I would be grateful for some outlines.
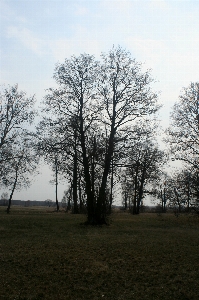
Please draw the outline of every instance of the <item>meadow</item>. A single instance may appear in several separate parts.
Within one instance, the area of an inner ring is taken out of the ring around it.
[[[128,213],[121,212],[113,213],[110,218],[110,225],[98,227],[89,226],[84,224],[86,217],[82,215],[74,215],[63,212],[56,213],[50,208],[22,208],[12,207],[9,216],[5,212],[5,208],[0,206],[0,300],[17,299],[65,299],[78,300],[83,299],[88,300],[111,299],[116,300],[137,299],[162,299],[199,299],[199,218],[192,214],[184,214],[177,217],[172,214],[161,214],[151,213],[134,216]]]

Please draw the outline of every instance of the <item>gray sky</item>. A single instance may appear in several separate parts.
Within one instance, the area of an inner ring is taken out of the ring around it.
[[[157,81],[154,85],[154,90],[161,91],[159,101],[164,104],[161,114],[163,128],[168,126],[171,107],[177,99],[181,89],[189,85],[190,81],[198,81],[199,63],[199,17],[199,1],[195,0],[110,0],[30,0],[0,0],[0,84],[13,84],[18,83],[20,89],[25,90],[29,95],[36,94],[37,102],[41,101],[46,89],[55,85],[52,78],[55,65],[58,61],[62,62],[73,54],[78,55],[85,52],[99,57],[100,53],[108,50],[114,45],[120,45],[130,51],[136,60],[144,63],[144,68],[151,68],[153,77]],[[37,177],[35,184],[25,192],[15,193],[14,198],[44,200],[48,198],[55,199],[55,188],[48,185],[51,178],[49,170],[44,167],[43,174]],[[59,184],[59,200],[62,197],[64,186]]]

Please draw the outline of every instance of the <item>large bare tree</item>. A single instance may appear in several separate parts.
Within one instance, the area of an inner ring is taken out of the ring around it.
[[[98,90],[102,99],[103,107],[103,115],[102,122],[108,129],[108,148],[105,157],[105,165],[102,178],[97,205],[97,220],[104,220],[106,211],[105,208],[105,201],[107,180],[116,141],[116,134],[121,131],[124,136],[123,128],[133,122],[137,119],[155,113],[159,107],[157,104],[157,95],[151,91],[150,85],[152,81],[149,71],[142,73],[141,64],[132,59],[130,53],[125,51],[121,47],[113,48],[109,53],[102,55],[102,63],[99,76]]]
[[[120,47],[114,48],[106,54],[102,54],[100,62],[96,61],[94,57],[86,54],[83,54],[78,57],[72,57],[61,64],[57,64],[55,71],[54,77],[58,85],[58,89],[50,89],[44,100],[45,106],[45,111],[50,114],[52,119],[61,124],[62,120],[72,118],[78,120],[77,124],[78,142],[81,146],[81,153],[87,199],[87,215],[89,224],[101,224],[106,223],[107,204],[107,181],[110,174],[112,160],[116,145],[123,138],[127,139],[129,134],[124,131],[125,126],[132,124],[135,120],[154,113],[159,109],[157,102],[157,94],[152,92],[150,86],[152,81],[149,71],[143,72],[140,64],[130,57],[131,55]],[[99,168],[97,184],[94,184],[94,169]]]

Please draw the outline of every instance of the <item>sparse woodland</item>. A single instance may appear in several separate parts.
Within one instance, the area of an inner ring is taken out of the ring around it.
[[[9,191],[9,204],[7,209],[9,213],[14,190],[30,186],[32,174],[36,174],[40,157],[44,159],[59,176],[64,178],[68,184],[68,190],[63,194],[63,199],[68,209],[72,208],[73,213],[86,213],[88,224],[97,225],[107,224],[107,216],[110,215],[116,194],[121,193],[121,203],[134,214],[139,214],[140,208],[144,202],[145,197],[153,197],[154,204],[160,203],[163,212],[169,206],[175,207],[179,212],[193,208],[197,211],[199,200],[198,148],[199,118],[199,83],[192,83],[183,89],[172,110],[170,127],[163,131],[160,126],[161,122],[157,117],[161,107],[158,102],[158,95],[152,88],[153,80],[150,71],[143,72],[141,63],[133,59],[130,53],[120,47],[114,47],[107,53],[102,53],[100,60],[96,60],[94,56],[87,54],[66,58],[64,62],[56,65],[54,73],[56,88],[49,88],[42,102],[41,111],[34,109],[35,97],[27,97],[25,92],[21,91],[17,85],[10,87],[2,87],[0,95],[0,138],[0,185],[6,187]],[[171,174],[169,165],[169,161],[182,161],[182,167]],[[159,144],[163,139],[164,135],[165,150],[161,150]],[[57,212],[59,207],[57,201]]]

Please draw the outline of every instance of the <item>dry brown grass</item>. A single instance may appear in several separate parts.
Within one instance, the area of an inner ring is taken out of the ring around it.
[[[21,209],[13,208],[10,215],[5,214],[5,209],[0,208],[0,299],[66,299],[77,300],[84,299],[88,300],[107,299],[137,299],[199,299],[199,219],[192,215],[182,215],[177,218],[173,215],[143,214],[136,217],[126,213],[112,214],[110,226],[95,227],[82,225],[86,216],[61,213],[52,213],[52,209],[31,208]]]

